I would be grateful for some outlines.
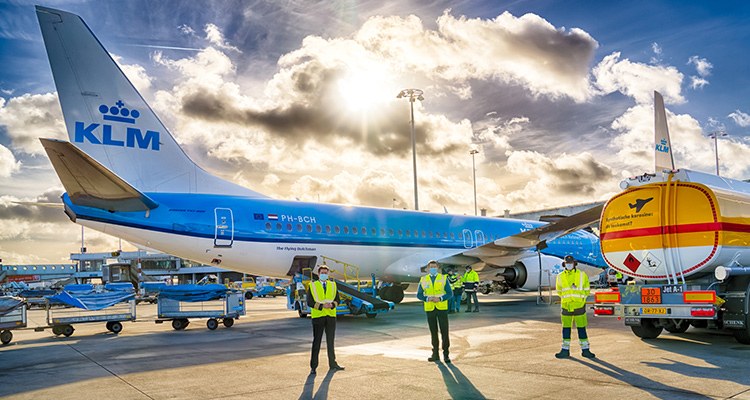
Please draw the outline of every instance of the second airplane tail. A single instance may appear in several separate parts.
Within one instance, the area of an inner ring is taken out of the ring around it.
[[[36,10],[59,97],[70,142],[122,179],[142,192],[210,193],[259,197],[265,196],[210,174],[196,165],[186,154],[85,23],[79,16],[58,10],[37,6]]]

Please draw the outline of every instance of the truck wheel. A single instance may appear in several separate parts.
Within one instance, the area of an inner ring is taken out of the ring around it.
[[[655,325],[653,320],[647,319],[641,319],[641,323],[640,326],[631,326],[633,333],[637,336],[642,339],[654,339],[658,337],[661,333],[663,329],[662,327],[658,327]]]
[[[208,319],[206,324],[208,329],[210,330],[214,330],[217,329],[218,325],[218,321],[216,319],[212,318],[211,318],[209,319]]]
[[[297,309],[299,318],[306,318],[307,315],[300,309]]]
[[[0,334],[0,342],[4,345],[6,345],[10,343],[13,337],[12,331],[8,330],[3,330]]]
[[[375,318],[377,315],[377,313],[368,313],[366,314],[367,318]]]
[[[62,329],[62,334],[67,337],[71,336],[75,330],[71,325],[64,325]]]
[[[106,329],[110,331],[112,331],[112,321],[108,321],[107,323],[106,321]]]
[[[249,291],[245,292],[244,296],[246,300],[251,300],[253,297],[253,293]]]
[[[234,324],[234,319],[232,318],[224,318],[223,321],[223,325],[227,328],[229,328],[233,326]]]
[[[52,329],[53,334],[57,336],[61,335],[63,332],[63,327],[59,325],[55,326],[53,326]]]
[[[683,333],[687,331],[687,330],[690,326],[690,322],[686,320],[682,320],[680,323],[676,323],[672,320],[663,328],[666,330],[671,333]]]
[[[122,322],[116,321],[112,322],[110,324],[109,330],[114,333],[117,334],[118,334],[122,331],[123,327],[121,323]]]
[[[183,320],[181,319],[175,319],[173,320],[172,321],[172,325],[173,329],[177,330],[181,330],[185,328],[185,327],[183,324]]]

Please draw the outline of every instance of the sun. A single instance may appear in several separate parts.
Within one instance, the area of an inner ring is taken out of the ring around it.
[[[343,102],[351,112],[356,112],[367,113],[379,109],[384,104],[394,99],[397,93],[385,69],[372,66],[358,67],[349,69],[345,75],[338,81],[338,88]]]

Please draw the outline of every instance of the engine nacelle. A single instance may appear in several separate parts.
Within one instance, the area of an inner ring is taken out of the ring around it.
[[[498,275],[503,276],[510,287],[515,289],[532,291],[538,289],[540,281],[539,259],[536,255],[517,260],[513,267],[508,267]],[[553,256],[541,255],[541,286],[547,286],[554,287],[556,277],[561,267],[562,259]]]

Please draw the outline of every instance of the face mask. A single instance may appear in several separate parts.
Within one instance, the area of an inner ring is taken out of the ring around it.
[[[435,267],[429,269],[429,271],[430,275],[435,276],[436,276],[438,271],[437,272],[437,268],[433,268]]]
[[[322,281],[326,281],[328,279],[328,275],[327,273],[323,273],[319,275],[319,279]]]
[[[564,266],[566,270],[572,270],[574,267],[574,263],[565,263],[565,265]]]

